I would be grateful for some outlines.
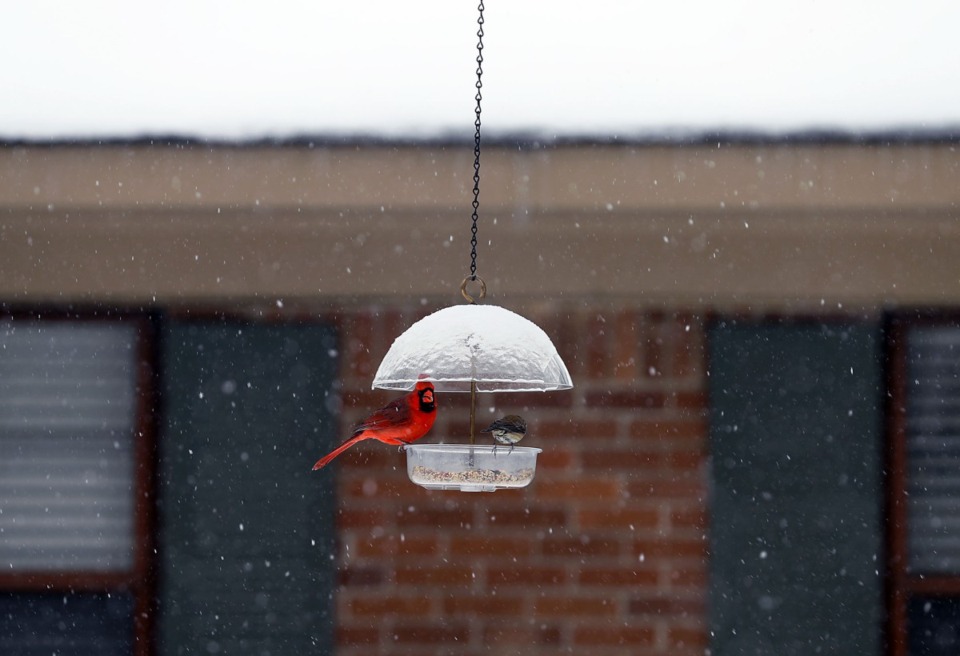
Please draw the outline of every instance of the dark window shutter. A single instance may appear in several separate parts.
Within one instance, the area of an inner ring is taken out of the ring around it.
[[[782,654],[881,654],[883,595],[882,585],[881,472],[882,445],[880,335],[875,325],[776,325],[726,322],[716,325],[710,332],[710,375],[712,476],[710,546],[710,623],[712,651],[716,656]]]
[[[310,472],[319,453],[336,440],[334,387],[337,361],[334,330],[324,325],[261,325],[173,322],[163,332],[164,423],[161,439],[160,494],[160,653],[165,655],[198,653],[277,654],[332,653],[333,628],[332,607],[334,533],[332,471]]]

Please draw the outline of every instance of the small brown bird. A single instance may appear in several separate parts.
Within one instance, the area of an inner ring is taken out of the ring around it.
[[[481,433],[491,433],[496,443],[503,445],[509,445],[512,451],[513,446],[523,439],[526,433],[527,427],[525,420],[521,417],[517,415],[508,415],[493,422],[490,426],[485,429],[481,430]]]

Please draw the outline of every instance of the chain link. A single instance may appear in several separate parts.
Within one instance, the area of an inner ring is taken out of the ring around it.
[[[477,35],[478,39],[477,48],[477,67],[476,71],[477,77],[476,86],[475,133],[473,191],[472,211],[470,279],[475,281],[477,277],[476,273],[477,243],[480,171],[481,114],[482,86],[482,78],[484,22],[483,14],[484,8],[483,0],[481,0],[478,7],[479,14]]]

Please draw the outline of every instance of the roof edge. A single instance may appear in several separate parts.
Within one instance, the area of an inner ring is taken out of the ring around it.
[[[535,150],[567,147],[616,146],[633,147],[725,145],[855,145],[876,146],[926,144],[960,144],[960,124],[956,126],[927,129],[898,129],[873,131],[809,130],[785,132],[734,130],[666,131],[620,135],[579,134],[559,135],[544,135],[531,132],[505,132],[484,136],[483,144],[487,147]],[[416,147],[455,148],[473,146],[473,139],[454,135],[406,138],[357,133],[353,134],[304,134],[281,137],[260,137],[245,139],[204,138],[174,134],[124,137],[56,138],[0,138],[0,148],[23,147],[122,147],[131,146],[245,148],[262,147],[329,148],[389,147],[400,148]]]

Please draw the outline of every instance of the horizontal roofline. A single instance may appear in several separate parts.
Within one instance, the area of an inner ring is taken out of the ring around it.
[[[622,146],[626,147],[704,145],[716,143],[723,145],[865,145],[870,146],[924,144],[960,144],[960,125],[947,129],[910,129],[879,131],[812,130],[791,132],[743,131],[679,131],[626,135],[563,135],[551,136],[529,132],[499,133],[483,137],[483,146],[495,148],[505,147],[532,150],[577,146]],[[211,139],[171,134],[167,135],[146,135],[138,137],[110,137],[67,139],[0,138],[0,147],[44,147],[139,146],[239,148],[260,147],[347,148],[356,147],[462,147],[473,144],[473,136],[443,135],[432,137],[407,138],[360,134],[335,135],[331,134],[303,135],[273,138],[227,139]]]

